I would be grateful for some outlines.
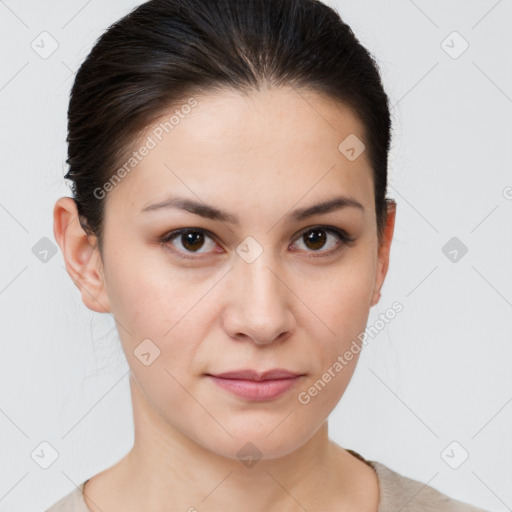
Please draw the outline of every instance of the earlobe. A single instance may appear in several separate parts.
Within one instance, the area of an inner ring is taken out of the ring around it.
[[[378,258],[376,280],[373,297],[370,306],[371,307],[375,305],[379,302],[381,295],[380,291],[384,282],[388,270],[391,245],[393,237],[395,223],[396,209],[396,202],[392,200],[388,200],[387,211],[387,218],[386,225],[384,230],[382,242],[378,250]]]
[[[75,201],[70,197],[62,197],[55,204],[53,214],[54,222],[53,229],[55,238],[62,252],[65,261],[66,269],[72,280],[80,291],[84,304],[91,310],[102,313],[110,312],[110,305],[104,279],[101,256],[94,236],[88,236],[80,224]]]

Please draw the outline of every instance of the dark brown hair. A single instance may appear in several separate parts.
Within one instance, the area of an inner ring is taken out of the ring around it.
[[[364,126],[364,142],[373,173],[377,231],[380,241],[387,217],[387,171],[391,132],[391,122],[387,96],[383,88],[376,62],[335,10],[316,0],[151,0],[141,5],[112,25],[102,34],[78,71],[72,88],[68,112],[68,171],[64,178],[70,179],[82,227],[89,234],[96,235],[101,251],[104,203],[96,191],[111,178],[133,148],[141,133],[165,112],[192,95],[230,88],[244,93],[260,89],[262,85],[279,86],[286,85],[322,93],[351,107]]]

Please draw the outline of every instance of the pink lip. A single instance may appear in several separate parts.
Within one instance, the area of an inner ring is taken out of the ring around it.
[[[257,372],[253,370],[243,370],[219,374],[215,375],[207,374],[217,385],[247,400],[259,401],[270,400],[278,397],[293,387],[300,379],[303,375],[280,369],[277,369],[265,372]]]
[[[233,379],[239,379],[255,381],[261,381],[295,377],[301,374],[279,368],[270,370],[261,372],[249,369],[238,370],[234,371],[215,374],[210,374],[215,377]]]

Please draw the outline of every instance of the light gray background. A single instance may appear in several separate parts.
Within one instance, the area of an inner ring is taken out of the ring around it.
[[[397,299],[405,309],[364,348],[353,381],[330,419],[330,436],[339,443],[456,498],[498,512],[512,509],[512,477],[512,165],[512,0],[433,1],[419,0],[341,0],[333,3],[364,45],[377,57],[393,107],[395,130],[390,163],[390,195],[398,202],[397,221],[389,271],[380,303],[370,311],[369,326]],[[112,317],[88,311],[66,271],[60,251],[44,263],[31,250],[44,236],[53,241],[52,207],[59,196],[72,195],[64,182],[67,101],[74,74],[99,35],[111,24],[140,2],[125,0],[56,1],[0,0],[1,58],[0,93],[1,166],[0,213],[1,238],[0,295],[2,354],[0,361],[0,512],[42,511],[87,478],[115,463],[130,449],[133,435],[127,364],[120,350]],[[47,31],[58,43],[58,49],[45,60],[31,48],[32,41],[41,46],[42,31]],[[454,236],[468,247],[469,251],[455,263],[440,249]],[[454,461],[466,450],[470,457],[457,469],[450,468],[441,455],[452,441],[459,443],[449,453]],[[46,440],[59,454],[48,470],[39,466],[50,451],[39,445]],[[462,47],[455,30],[470,44],[459,58],[452,57]]]

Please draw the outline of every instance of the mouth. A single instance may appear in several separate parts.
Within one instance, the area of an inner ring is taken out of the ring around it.
[[[255,401],[267,401],[277,398],[293,388],[305,375],[301,373],[294,372],[282,369],[274,369],[267,371],[260,372],[253,370],[241,370],[216,374],[206,374],[207,377],[220,387],[246,400]]]

